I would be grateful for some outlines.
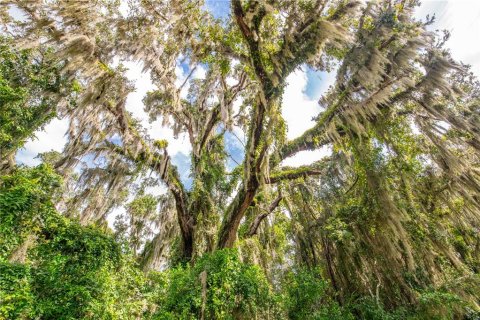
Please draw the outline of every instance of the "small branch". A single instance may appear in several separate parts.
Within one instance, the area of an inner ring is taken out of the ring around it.
[[[244,148],[246,147],[244,142],[238,137],[236,133],[233,131],[234,130],[228,132],[232,133],[233,136],[241,143]]]
[[[190,72],[187,76],[184,81],[181,85],[178,90],[178,92],[180,92],[186,84],[195,71],[196,71],[197,67],[198,66],[196,66],[192,68]]]
[[[257,216],[251,224],[247,233],[247,237],[250,237],[256,234],[258,230],[260,223],[271,213],[277,208],[283,198],[283,197],[280,193],[277,198],[271,203],[267,211]]]
[[[286,180],[293,180],[299,178],[310,176],[316,176],[321,175],[325,173],[324,168],[327,163],[331,160],[330,157],[328,157],[317,162],[312,165],[308,166],[301,166],[297,168],[292,168],[286,167],[279,171],[271,173],[270,178],[266,182],[270,184],[277,183]]]
[[[250,9],[257,12],[246,22],[246,17],[245,13],[243,10],[241,0],[232,0],[233,13],[237,24],[241,31],[244,38],[247,43],[249,48],[252,65],[258,78],[260,79],[264,88],[269,87],[271,83],[261,58],[259,41],[258,37],[260,24],[266,13],[264,7],[260,10],[256,10],[256,6],[260,5],[258,1]],[[256,21],[253,25],[254,29],[252,30],[249,25],[252,21]]]
[[[352,184],[345,193],[346,194],[348,194],[354,187],[357,183],[359,179],[359,176],[357,175],[353,183]]]
[[[241,164],[236,161],[230,153],[226,153],[228,157],[238,165],[238,166],[241,165]]]

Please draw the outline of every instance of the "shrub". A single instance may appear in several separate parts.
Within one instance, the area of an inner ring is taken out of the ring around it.
[[[54,192],[61,182],[60,177],[54,173],[53,169],[46,165],[41,165],[35,168],[20,168],[16,170],[11,174],[0,177],[0,233],[3,235],[0,238],[0,261],[7,261],[11,256],[26,240],[28,236],[37,237],[44,226],[48,224],[51,220],[59,217],[51,200]]]
[[[30,290],[31,276],[30,271],[30,267],[22,264],[14,264],[7,262],[0,262],[0,319],[28,319],[32,312],[31,308],[33,301],[33,297]]]
[[[128,319],[141,316],[146,309],[146,300],[143,293],[148,289],[144,275],[128,255],[122,254],[121,245],[114,240],[113,236],[96,226],[82,226],[77,222],[69,220],[57,213],[52,202],[53,195],[60,182],[60,178],[46,164],[33,168],[19,168],[11,174],[0,178],[0,255],[0,319],[29,319],[33,318],[46,319]],[[10,262],[13,252],[24,246],[27,236],[36,238],[25,249],[28,259],[23,259],[24,264]]]
[[[221,250],[202,256],[193,267],[189,266],[180,266],[167,271],[163,275],[164,288],[161,296],[158,297],[159,312],[155,315],[155,319],[197,319],[202,317],[206,319],[249,319],[253,317],[266,318],[267,314],[273,315],[276,311],[274,300],[274,296],[262,271],[256,266],[242,263],[234,250]]]
[[[322,279],[321,275],[319,270],[313,270],[302,268],[288,272],[282,285],[285,293],[285,307],[288,319],[297,320],[304,320],[309,319],[313,320],[328,319],[353,319],[353,317],[348,311],[343,309],[337,302],[332,299],[330,287],[328,282]]]

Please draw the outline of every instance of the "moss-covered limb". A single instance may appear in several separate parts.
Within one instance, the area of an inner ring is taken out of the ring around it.
[[[254,236],[257,232],[260,225],[262,221],[278,207],[283,198],[283,197],[280,193],[274,201],[273,201],[265,212],[258,215],[255,218],[250,225],[247,232],[247,237],[249,237]]]
[[[323,146],[330,144],[332,141],[328,138],[322,135],[324,132],[324,127],[318,123],[314,127],[308,130],[303,134],[299,137],[287,142],[280,150],[280,160],[283,160],[298,153],[302,151],[315,150]]]
[[[232,246],[236,239],[236,236],[240,221],[243,217],[247,209],[250,205],[267,173],[265,168],[265,162],[268,161],[268,140],[271,134],[280,93],[282,92],[274,90],[274,95],[267,100],[262,92],[258,92],[255,102],[252,118],[250,124],[244,164],[244,177],[241,189],[230,206],[226,210],[225,217],[221,226],[218,239],[218,247],[223,248]]]
[[[200,155],[208,141],[209,136],[211,135],[212,131],[215,126],[220,120],[221,104],[217,104],[212,110],[206,123],[200,135],[200,140],[197,147],[197,154]]]
[[[247,190],[241,185],[239,191],[234,199],[226,209],[226,214],[222,222],[219,233],[218,238],[217,248],[221,249],[224,248],[232,247],[236,239],[237,233],[238,228],[241,220],[245,212],[250,205],[255,195],[256,190]]]
[[[269,133],[265,124],[265,119],[268,112],[272,108],[272,104],[276,103],[276,99],[271,99],[267,102],[263,93],[261,91],[257,96],[249,129],[247,145],[244,164],[244,180],[241,188],[231,204],[227,208],[223,222],[220,228],[217,246],[220,248],[231,247],[236,240],[236,236],[240,221],[249,207],[259,188],[262,175],[262,165],[263,161],[267,161],[267,150],[266,137]]]
[[[340,109],[348,95],[351,83],[350,85],[349,83],[339,96],[334,104],[328,107],[327,110],[320,114],[317,122],[314,127],[306,131],[299,137],[286,143],[280,150],[280,161],[293,155],[301,151],[318,149],[320,147],[328,144],[332,142],[330,138],[326,136],[326,132],[333,119]]]
[[[233,0],[232,3],[233,13],[237,24],[242,33],[243,36],[248,45],[250,53],[250,60],[255,71],[256,75],[259,79],[263,88],[263,90],[268,91],[268,89],[272,87],[272,82],[267,72],[261,55],[260,48],[259,30],[261,23],[267,12],[266,11],[265,6],[258,1],[252,1],[249,8],[248,17],[242,6],[242,2],[239,0]]]
[[[314,127],[304,132],[301,136],[286,143],[280,150],[280,160],[290,157],[299,152],[309,150],[314,150],[331,143],[333,141],[325,134],[328,127],[332,122],[335,115],[339,113],[342,105],[348,95],[348,91],[351,85],[352,84],[348,84],[340,95],[337,102],[329,107],[326,111],[321,114]],[[379,110],[384,110],[390,108],[392,104],[399,102],[403,99],[408,98],[409,94],[416,89],[421,88],[424,80],[420,80],[414,85],[394,94],[389,100],[389,103],[384,103],[378,106]],[[367,100],[372,100],[375,94],[384,89],[380,89]],[[344,136],[344,131],[340,132],[337,128],[337,132],[340,136]],[[376,117],[373,117],[371,121],[376,122]]]
[[[300,178],[304,178],[308,176],[316,176],[321,175],[325,173],[324,171],[311,166],[302,166],[302,167],[291,169],[286,169],[272,173],[266,183],[272,184],[287,180],[292,180]]]
[[[308,130],[303,134],[299,137],[287,142],[280,150],[280,157],[282,160],[294,155],[299,152],[309,150],[314,150],[330,143],[332,141],[326,137],[322,137],[324,130],[324,126],[318,122],[314,127]]]
[[[325,174],[325,170],[332,161],[332,157],[327,157],[308,165],[306,165],[294,168],[290,167],[284,167],[277,171],[271,173],[267,183],[271,184],[276,183],[287,180],[291,180],[304,177],[311,176],[316,176],[320,175]]]

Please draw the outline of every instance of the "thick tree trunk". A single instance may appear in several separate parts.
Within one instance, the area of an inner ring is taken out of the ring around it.
[[[265,98],[259,97],[264,93],[260,93],[257,98],[254,117],[250,128],[245,163],[247,170],[247,176],[236,197],[228,208],[220,230],[217,248],[221,248],[232,247],[237,237],[237,231],[241,220],[244,216],[246,211],[252,202],[257,192],[260,185],[261,167],[263,161],[268,161],[266,156],[268,146],[261,144],[264,133],[265,135],[264,121],[267,108]]]
[[[175,177],[175,182],[168,179],[166,181],[168,186],[174,197],[178,221],[180,229],[182,244],[181,261],[190,261],[193,255],[194,245],[194,233],[195,221],[194,217],[187,210],[187,197],[185,192],[181,186],[179,179],[175,175],[171,175]]]
[[[189,261],[192,259],[194,247],[194,219],[185,212],[177,199],[177,215],[180,228],[182,244],[181,259],[183,261]]]
[[[223,223],[221,227],[217,248],[221,249],[231,247],[232,247],[235,241],[237,236],[237,232],[240,222],[244,215],[246,211],[252,202],[256,192],[256,187],[254,190],[250,190],[246,191],[242,188],[237,195],[235,199],[227,210],[228,214],[224,219]]]

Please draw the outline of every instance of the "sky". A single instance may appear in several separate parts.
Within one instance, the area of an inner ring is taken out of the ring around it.
[[[451,38],[446,45],[451,49],[453,58],[472,65],[472,69],[476,75],[480,77],[480,0],[463,1],[459,0],[451,1],[423,1],[415,14],[418,19],[424,19],[427,14],[435,14],[437,20],[429,29],[445,29],[451,31]],[[317,102],[322,93],[326,91],[333,82],[334,74],[315,72],[304,67],[293,72],[287,79],[287,85],[283,100],[282,112],[288,126],[287,138],[291,139],[299,136],[303,132],[314,125],[313,118],[321,111]],[[148,74],[142,73],[142,66],[136,63],[128,62],[124,65],[129,68],[127,76],[135,82],[136,91],[130,94],[127,100],[127,109],[147,128],[152,138],[169,140],[168,151],[172,158],[172,162],[178,166],[183,181],[188,185],[190,181],[187,173],[190,166],[190,159],[188,155],[191,148],[186,136],[181,136],[175,139],[172,130],[163,126],[158,122],[150,123],[146,114],[143,110],[142,100],[146,92],[155,89]],[[34,138],[30,139],[19,152],[16,159],[18,163],[31,166],[41,163],[36,157],[38,153],[53,150],[61,152],[66,142],[67,121],[55,119],[42,129],[38,131]],[[297,166],[310,163],[326,155],[329,150],[324,148],[317,151],[305,151],[285,160],[283,164],[290,166]],[[227,148],[231,156],[228,165],[232,168],[236,162],[242,162],[242,144],[236,136],[229,134],[226,138]],[[216,18],[222,18],[228,16],[230,8],[229,0],[206,0],[205,9],[209,10]],[[180,84],[188,72],[188,68],[184,66],[178,66],[176,71]],[[200,79],[205,76],[205,70],[198,68],[195,72],[195,77]]]

